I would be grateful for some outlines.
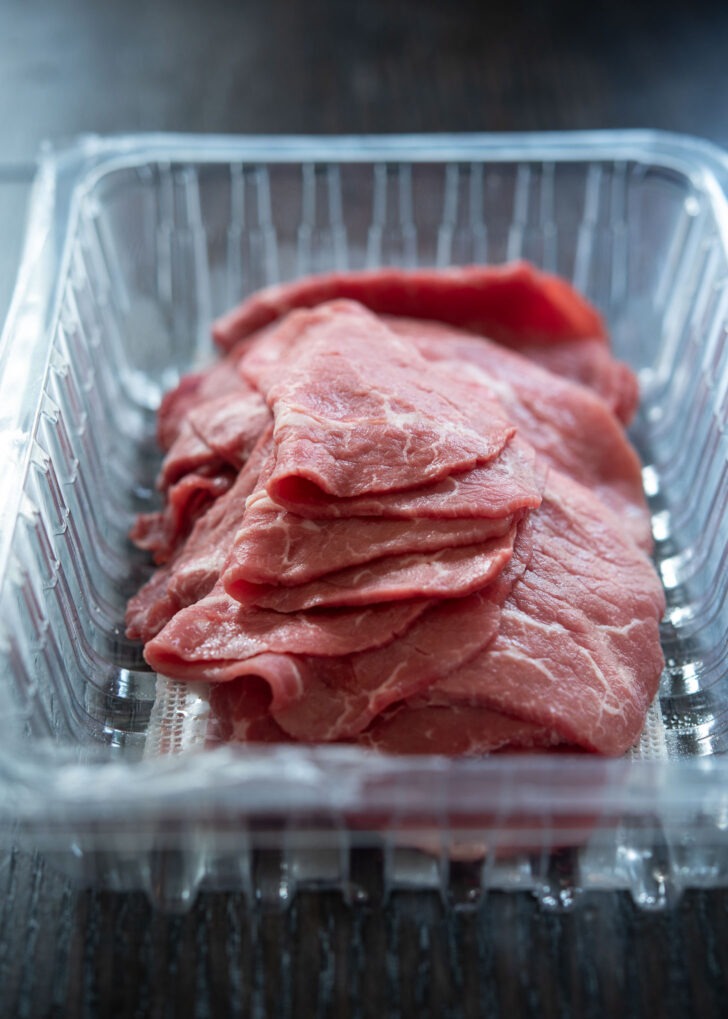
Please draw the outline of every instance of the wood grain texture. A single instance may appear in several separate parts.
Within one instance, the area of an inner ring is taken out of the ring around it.
[[[528,893],[489,892],[476,909],[448,909],[436,893],[398,892],[387,903],[347,905],[337,892],[301,892],[285,910],[267,910],[237,894],[202,894],[186,916],[167,916],[154,911],[143,895],[78,892],[35,857],[16,852],[12,872],[2,886],[6,913],[13,913],[0,938],[0,1016],[139,1017],[332,1017],[336,1019],[375,1019],[416,1016],[425,1019],[470,1019],[475,1017],[547,1019],[656,1016],[677,1019],[693,1014],[709,1019],[723,1017],[728,986],[728,891],[687,892],[669,913],[641,912],[624,893],[587,893],[577,909],[563,914],[546,911]]]
[[[724,4],[702,0],[689,4],[666,0],[657,18],[652,5],[561,0],[520,4],[482,0],[244,0],[240,2],[177,0],[112,0],[101,5],[90,0],[37,1],[0,0],[0,133],[4,159],[31,159],[43,138],[57,139],[88,131],[107,132],[161,130],[216,132],[373,132],[571,129],[605,127],[653,127],[704,135],[720,142],[728,142],[728,122],[724,99],[728,83],[728,18]]]

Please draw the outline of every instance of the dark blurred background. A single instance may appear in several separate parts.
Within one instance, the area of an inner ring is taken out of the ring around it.
[[[728,5],[718,0],[647,2],[564,0],[520,2],[505,0],[217,0],[0,0],[0,160],[32,158],[41,140],[91,131],[185,130],[211,132],[360,132],[533,130],[620,127],[653,127],[697,134],[728,144]]]

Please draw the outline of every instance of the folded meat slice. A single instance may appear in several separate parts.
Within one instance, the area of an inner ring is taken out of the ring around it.
[[[621,523],[588,490],[554,470],[549,476],[542,506],[529,517],[534,541],[530,563],[503,606],[498,635],[489,647],[459,670],[436,682],[411,707],[483,707],[542,727],[558,735],[564,742],[609,755],[622,754],[636,741],[658,684],[663,664],[658,628],[665,602],[662,587],[647,557],[622,532]]]
[[[491,583],[503,569],[511,558],[516,529],[514,524],[506,533],[479,544],[424,553],[392,555],[325,575],[308,583],[290,587],[267,585],[235,585],[229,590],[237,600],[282,612],[294,612],[317,607],[366,605],[412,598],[452,598],[469,594]]]
[[[225,677],[239,681],[240,729],[255,738],[274,738],[279,729],[301,741],[354,741],[399,752],[484,752],[501,748],[546,748],[563,745],[609,754],[621,754],[636,741],[663,667],[657,629],[665,598],[647,559],[620,531],[619,521],[579,484],[552,471],[542,508],[531,514],[515,556],[494,585],[468,597],[431,603],[402,635],[373,650],[327,658],[316,655],[271,655],[241,663],[222,663]],[[269,699],[267,721],[260,712],[261,693]],[[277,676],[280,668],[295,675],[296,682]],[[250,682],[248,697],[242,690]]]
[[[279,319],[295,308],[313,307],[341,297],[356,301],[380,315],[400,315],[444,322],[510,345],[533,341],[545,344],[566,339],[596,338],[606,343],[604,323],[594,308],[563,279],[537,270],[524,261],[498,266],[469,266],[444,269],[387,269],[313,276],[270,287],[255,293],[234,310],[217,320],[213,328],[214,339],[222,349],[228,350],[241,339]]]
[[[477,593],[465,599],[438,602],[412,601],[347,610],[338,609],[288,615],[262,610],[243,609],[217,586],[205,600],[178,613],[144,651],[151,668],[173,678],[232,682],[250,687],[252,701],[258,706],[267,699],[270,719],[297,740],[316,742],[353,738],[390,704],[411,696],[476,655],[492,639],[498,627],[498,603]]]
[[[157,484],[165,496],[165,505],[161,511],[139,515],[130,534],[131,540],[141,548],[153,552],[156,563],[163,564],[171,558],[189,533],[196,519],[202,515],[216,499],[228,491],[272,418],[263,397],[243,380],[230,356],[224,363],[224,372],[218,364],[207,372],[187,377],[178,386],[179,395],[160,408],[160,419],[166,422],[161,426],[170,445],[162,463]]]
[[[251,388],[238,371],[238,363],[257,338],[251,336],[229,352],[225,358],[214,363],[205,369],[182,376],[176,387],[170,390],[163,396],[157,415],[157,439],[162,449],[166,451],[170,449],[177,437],[182,423],[195,408],[206,401],[234,393],[244,396],[252,392]]]
[[[257,585],[300,585],[330,574],[389,556],[397,556],[415,552],[423,554],[479,543],[505,535],[513,524],[516,514],[496,518],[432,519],[401,520],[376,517],[354,517],[314,520],[303,518],[280,508],[264,493],[255,492],[249,499],[243,524],[235,537],[224,576],[225,590],[240,600],[247,600],[247,588]]]
[[[271,415],[263,398],[254,390],[245,388],[242,382],[240,388],[209,399],[197,401],[177,424],[176,436],[162,463],[158,481],[159,490],[165,491],[187,474],[204,468],[210,470],[226,466],[240,470],[271,419]]]
[[[138,516],[130,533],[131,540],[140,548],[151,551],[157,564],[163,564],[173,557],[190,533],[194,524],[217,499],[230,490],[236,477],[231,468],[219,465],[216,459],[213,464],[200,466],[195,472],[186,474],[169,489],[163,510]]]
[[[296,308],[310,308],[341,298],[352,300],[383,316],[411,317],[445,323],[511,347],[555,372],[595,389],[624,423],[631,421],[638,402],[638,385],[630,368],[612,358],[603,321],[595,309],[565,281],[519,261],[505,265],[411,270],[389,269],[309,277],[259,291],[214,324],[213,333],[217,343],[225,350],[264,325],[275,322]]]
[[[469,518],[501,518],[534,508],[540,504],[547,468],[537,457],[532,446],[520,440],[516,434],[494,460],[466,471],[454,472],[442,480],[402,490],[345,498],[334,498],[314,486],[297,485],[289,492],[276,494],[276,504],[308,519],[322,519],[376,517],[410,521],[422,519],[451,520]]]
[[[299,662],[303,683],[300,697],[283,706],[271,705],[271,716],[283,730],[300,741],[311,742],[352,740],[391,704],[414,696],[444,677],[462,668],[491,642],[497,632],[500,613],[498,600],[480,591],[464,598],[441,600],[431,607],[399,638],[380,648],[337,658],[300,657]]]
[[[272,427],[261,436],[243,469],[228,492],[215,501],[206,514],[197,520],[184,546],[171,561],[157,571],[129,602],[126,614],[126,634],[131,639],[150,640],[180,609],[201,599],[211,590],[227,560],[233,540],[243,520],[246,500],[256,486],[262,470],[270,457],[272,446]]]
[[[165,492],[187,475],[207,471],[210,475],[224,466],[225,461],[193,428],[189,420],[185,419],[181,422],[175,439],[163,460],[157,481],[157,486],[161,492]]]
[[[227,393],[207,400],[197,405],[188,412],[187,421],[192,431],[225,462],[240,471],[271,419],[270,411],[260,394],[253,390]]]
[[[352,655],[388,645],[405,632],[425,613],[430,603],[424,599],[369,606],[365,608],[324,610],[308,613],[286,614],[264,609],[245,607],[228,597],[219,581],[209,594],[195,604],[180,610],[144,649],[145,658],[153,669],[173,678],[219,682],[245,675],[259,675],[270,683],[272,698],[271,711],[304,697],[312,680],[308,656],[315,655],[317,661],[347,662]]]
[[[432,369],[411,344],[398,338],[372,314],[352,302],[337,302],[291,315],[281,326],[287,337],[295,337],[278,367],[252,371],[256,350],[241,362],[240,369],[265,395],[274,416],[275,467],[266,487],[273,500],[312,488],[339,498],[403,489],[430,482],[493,460],[516,430],[506,421],[498,404],[485,392],[474,397],[471,387]],[[274,331],[266,339],[265,347],[275,343]]]
[[[545,462],[588,487],[611,509],[620,515],[626,528],[639,545],[649,551],[652,547],[651,521],[643,490],[640,460],[616,417],[600,397],[583,386],[555,375],[514,352],[502,349],[487,340],[435,323],[405,319],[391,319],[388,324],[397,334],[409,339],[426,359],[437,363],[462,377],[464,370],[474,387],[486,386],[499,399],[508,417],[517,427],[519,436],[527,440]]]

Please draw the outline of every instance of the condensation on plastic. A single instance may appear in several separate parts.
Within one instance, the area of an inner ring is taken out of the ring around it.
[[[163,136],[91,137],[40,160],[19,280],[0,346],[0,453],[5,470],[0,502],[0,821],[43,849],[71,874],[110,888],[142,887],[167,908],[184,908],[199,886],[242,889],[275,905],[286,905],[297,886],[334,886],[357,902],[402,887],[437,888],[457,905],[477,904],[485,887],[531,888],[547,908],[569,908],[583,889],[625,887],[648,909],[671,904],[684,886],[728,884],[728,767],[727,588],[728,223],[726,155],[712,146],[676,136],[631,132],[563,135],[309,139]],[[631,434],[642,455],[659,569],[669,601],[661,635],[668,664],[641,743],[626,759],[497,757],[481,761],[387,758],[348,748],[204,748],[207,722],[204,691],[166,684],[154,710],[156,679],[123,631],[124,603],[150,572],[149,562],[126,538],[134,515],[156,505],[154,413],[162,393],[184,372],[211,360],[210,319],[261,285],[324,269],[500,261],[522,257],[570,279],[606,314],[617,353],[639,371],[643,404]]]

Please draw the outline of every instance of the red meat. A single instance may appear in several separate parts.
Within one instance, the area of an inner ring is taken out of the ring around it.
[[[257,483],[262,465],[270,454],[271,444],[271,429],[261,437],[245,466],[228,492],[221,496],[195,524],[185,544],[172,561],[157,571],[129,602],[126,615],[127,636],[147,642],[182,608],[203,598],[214,586],[227,559],[235,536],[243,520],[246,500]]]
[[[220,467],[217,462],[209,466],[201,466],[196,472],[185,475],[168,490],[166,505],[162,511],[139,515],[129,536],[139,548],[151,551],[157,564],[164,564],[172,557],[190,533],[195,522],[209,507],[213,502],[230,489],[236,477],[229,468]]]
[[[213,332],[218,345],[227,350],[262,327],[279,320],[294,309],[314,307],[341,297],[356,301],[380,315],[417,318],[445,323],[513,348],[554,372],[595,389],[624,424],[630,422],[638,404],[638,386],[632,371],[611,356],[604,324],[597,312],[565,281],[520,262],[499,266],[469,266],[444,270],[428,269],[409,270],[389,269],[310,277],[260,290],[214,324]]]
[[[534,543],[528,568],[515,584],[503,607],[498,635],[486,651],[456,673],[432,685],[416,706],[449,706],[457,704],[499,711],[557,733],[563,741],[605,754],[622,754],[636,741],[655,693],[663,663],[657,627],[665,606],[664,593],[649,560],[621,532],[620,524],[588,490],[555,471],[551,473],[541,508],[529,518]]]
[[[377,517],[412,521],[422,519],[448,520],[486,517],[497,518],[537,507],[540,503],[547,468],[536,456],[531,446],[514,437],[494,460],[470,470],[454,472],[442,480],[403,490],[359,496],[336,498],[323,493],[317,486],[298,483],[289,493],[276,492],[276,504],[308,519],[323,519]]]
[[[397,752],[488,752],[506,745],[513,748],[550,748],[561,744],[612,755],[624,752],[637,738],[663,666],[656,629],[665,604],[661,587],[645,555],[619,533],[619,522],[581,486],[553,472],[542,507],[530,517],[529,535],[520,544],[518,557],[496,585],[474,596],[432,604],[404,634],[376,650],[325,659],[294,655],[299,685],[294,696],[278,695],[277,662],[256,663],[254,689],[259,697],[262,679],[272,688],[268,708],[272,720],[290,736],[303,741],[350,740]],[[227,676],[250,675],[251,662],[242,669],[229,663]]]
[[[488,341],[439,324],[405,319],[391,319],[388,324],[399,335],[408,337],[426,359],[437,362],[454,374],[462,375],[465,364],[474,388],[487,388],[499,399],[509,419],[516,425],[519,435],[532,445],[542,461],[582,483],[619,514],[637,543],[649,551],[652,546],[651,522],[642,486],[641,464],[620,423],[602,399],[585,387],[551,373],[514,352],[505,350]]]
[[[495,269],[389,271],[317,278],[264,291],[216,325],[216,337],[230,351],[220,365],[182,380],[160,409],[159,434],[167,453],[159,480],[166,508],[139,519],[133,536],[165,563],[128,605],[127,633],[145,641],[145,658],[162,675],[212,683],[213,740],[351,742],[387,752],[480,754],[505,750],[577,749],[605,754],[621,754],[636,740],[663,667],[657,626],[665,603],[659,581],[643,550],[652,546],[639,462],[621,427],[636,405],[636,382],[631,372],[612,358],[600,317],[567,284],[522,265]]]
[[[270,369],[253,373],[249,359],[242,360],[241,371],[264,391],[274,416],[275,466],[266,486],[271,497],[287,497],[310,487],[340,498],[396,490],[424,484],[492,460],[515,432],[487,392],[475,396],[470,386],[429,370],[411,343],[403,342],[369,312],[350,302],[336,302],[311,311],[296,312],[281,328],[295,340],[273,374]]]
[[[267,288],[253,295],[237,308],[217,321],[212,330],[220,348],[228,350],[240,340],[298,308],[310,308],[341,297],[356,301],[380,315],[400,315],[444,322],[516,347],[527,342],[549,343],[572,339],[595,338],[606,343],[606,333],[603,321],[594,309],[562,279],[537,270],[523,261],[501,266],[469,266],[444,270],[426,269],[410,270],[390,269],[315,276]]]
[[[503,535],[478,544],[431,551],[388,556],[327,574],[310,582],[292,587],[268,585],[234,585],[229,589],[236,600],[282,612],[294,612],[317,607],[364,605],[420,597],[450,598],[464,595],[484,587],[496,577],[510,560],[516,529],[515,524]]]
[[[251,392],[249,385],[243,380],[238,371],[238,362],[254,342],[255,337],[250,337],[228,353],[225,358],[204,370],[188,374],[182,377],[176,387],[165,394],[161,402],[157,418],[157,437],[162,450],[169,450],[177,437],[181,426],[188,416],[200,403],[232,393],[246,394]]]
[[[219,582],[209,594],[193,605],[179,611],[158,635],[146,644],[145,657],[153,669],[175,678],[195,678],[217,681],[227,681],[241,675],[261,675],[269,681],[276,707],[298,700],[312,681],[306,655],[339,662],[356,653],[388,645],[428,609],[428,602],[424,599],[368,606],[362,609],[341,609],[289,614],[243,606],[228,596]]]

